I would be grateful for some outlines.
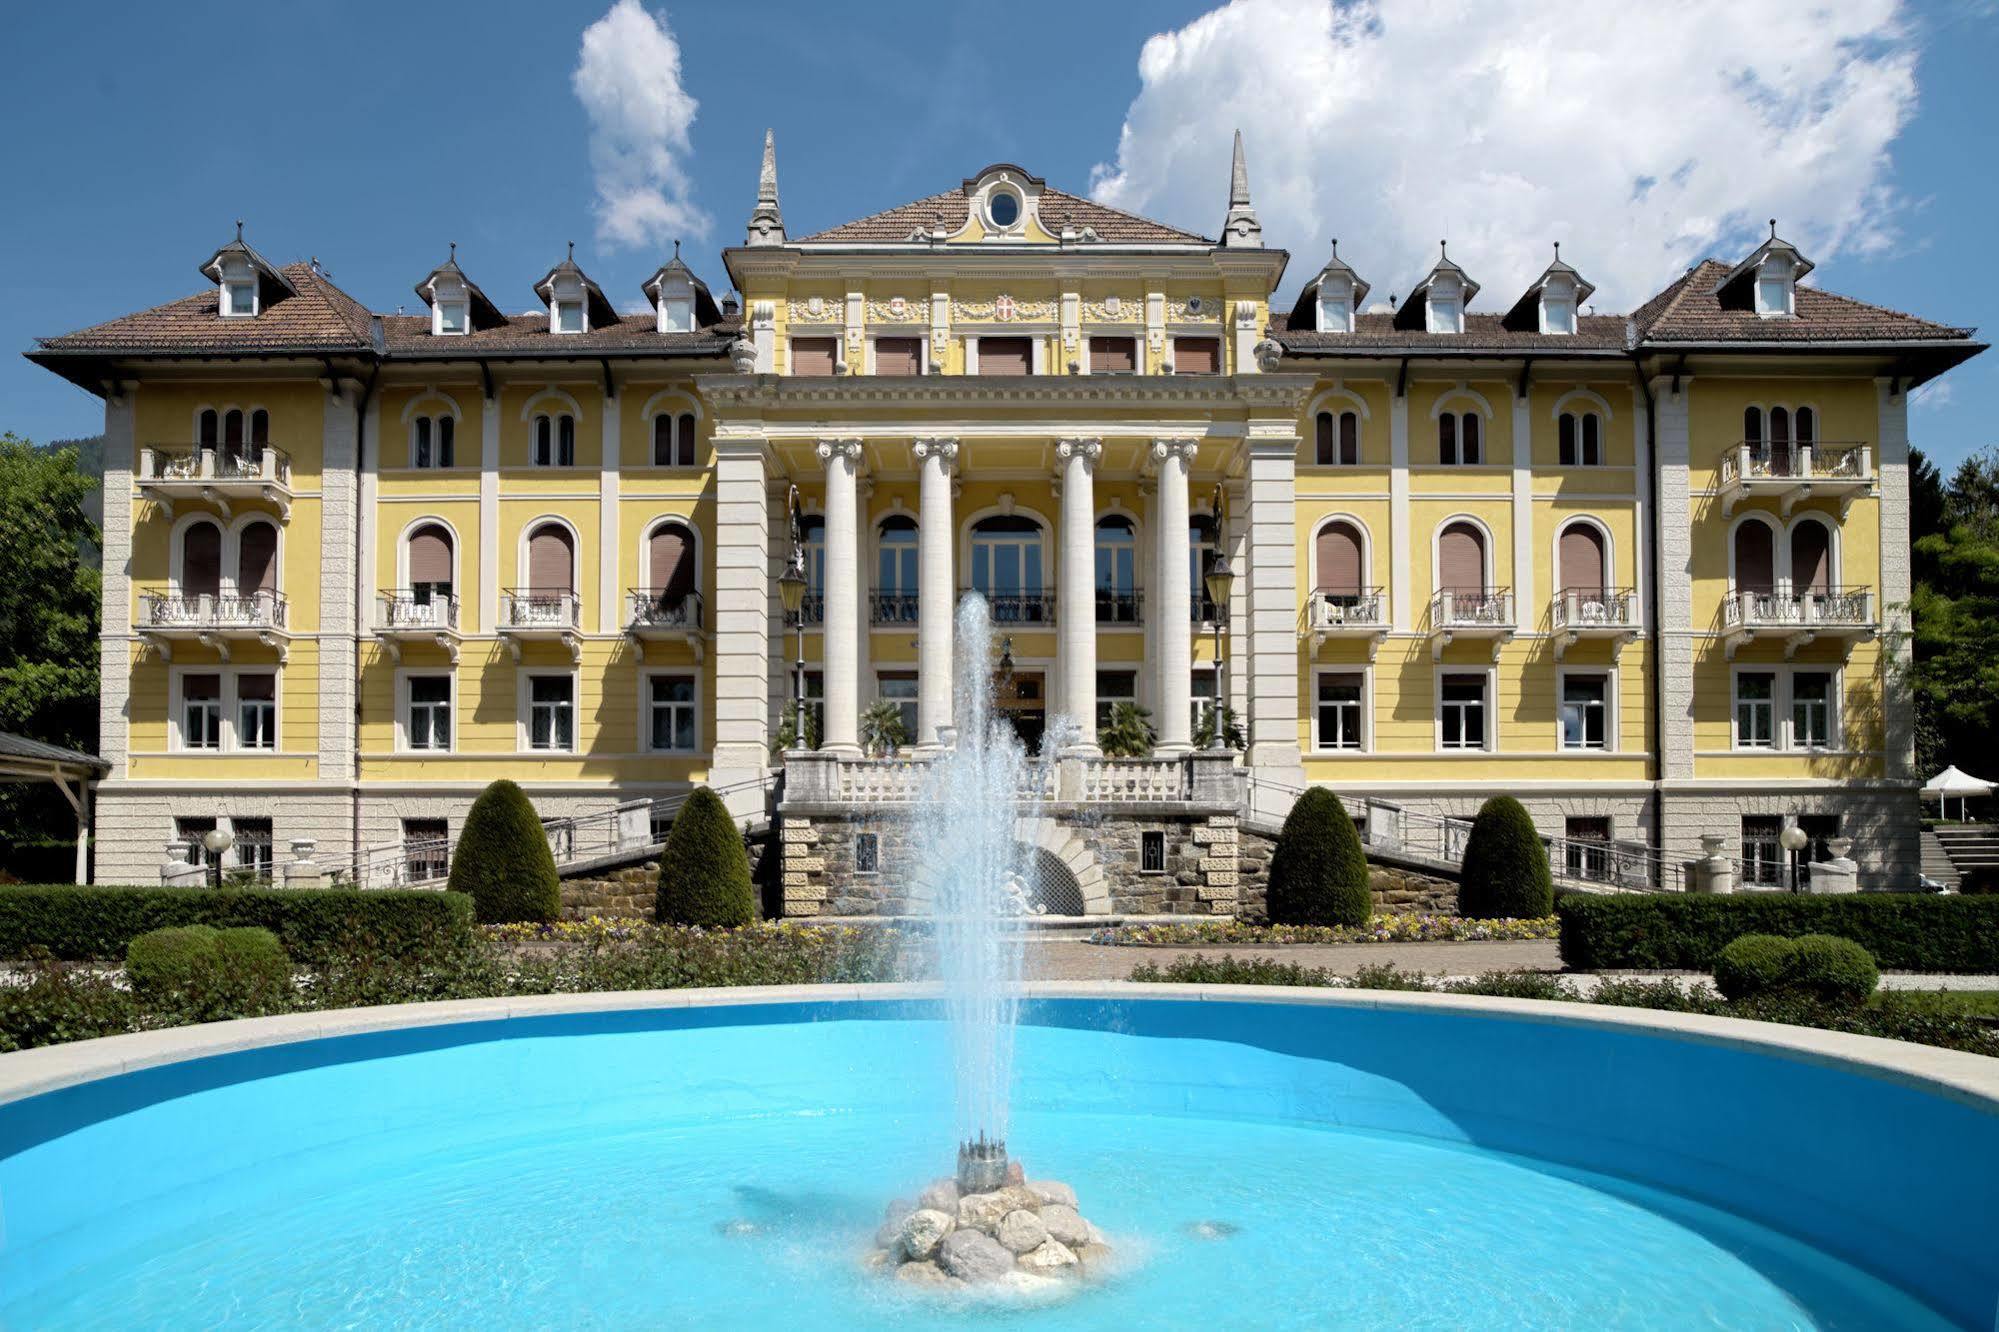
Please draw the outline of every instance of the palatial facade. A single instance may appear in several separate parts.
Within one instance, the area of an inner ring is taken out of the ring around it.
[[[1395,300],[1335,253],[1289,309],[1271,306],[1288,256],[1263,245],[1239,146],[1219,241],[1104,208],[998,164],[939,194],[807,237],[786,233],[769,143],[745,243],[723,255],[735,295],[719,303],[677,254],[644,285],[647,313],[627,315],[569,259],[533,284],[546,313],[507,315],[451,260],[417,285],[427,314],[372,315],[313,265],[272,266],[238,237],[205,262],[197,295],[40,344],[30,357],[104,398],[106,468],[102,753],[95,877],[152,882],[174,847],[221,820],[251,865],[311,838],[322,861],[451,836],[487,781],[514,777],[551,819],[712,783],[753,818],[781,771],[797,822],[780,882],[786,911],[857,909],[856,879],[895,875],[893,838],[863,849],[840,840],[906,791],[910,766],[951,734],[952,610],[966,588],[986,592],[1006,643],[1002,701],[1031,739],[1059,715],[1076,722],[1063,798],[1114,822],[1140,804],[1209,809],[1191,840],[1123,852],[1056,848],[1092,912],[1135,907],[1126,887],[1189,858],[1192,910],[1234,907],[1231,801],[1272,814],[1308,782],[1418,814],[1463,815],[1500,790],[1522,797],[1545,835],[1696,851],[1706,834],[1768,881],[1784,824],[1853,840],[1864,886],[1906,886],[1917,863],[1911,701],[1898,680],[1909,586],[1908,391],[1979,350],[1967,333],[1800,285],[1811,263],[1776,234],[1739,262],[1703,262],[1628,316],[1591,313],[1589,282],[1558,256],[1525,293],[1487,293],[1448,255]],[[793,498],[805,575],[803,657],[820,752],[774,757],[799,641],[780,604],[779,578],[792,556]],[[1099,761],[1095,730],[1118,701],[1150,710],[1154,762]],[[1218,688],[1245,732],[1238,759],[1187,758]],[[864,758],[862,714],[879,699],[897,703],[910,735],[898,762]],[[1236,574],[1227,606],[1208,604],[1201,573],[1219,554]]]

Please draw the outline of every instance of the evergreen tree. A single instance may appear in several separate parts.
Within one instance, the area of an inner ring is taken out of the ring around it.
[[[560,911],[560,881],[547,837],[528,797],[516,783],[502,778],[490,784],[469,810],[452,855],[448,889],[472,896],[475,920],[487,924],[554,920]]]

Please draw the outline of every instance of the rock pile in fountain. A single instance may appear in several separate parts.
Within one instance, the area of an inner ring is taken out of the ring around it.
[[[915,1199],[890,1203],[869,1263],[900,1281],[942,1288],[992,1284],[1037,1285],[1043,1281],[1101,1275],[1113,1254],[1102,1233],[1079,1213],[1074,1189],[1061,1182],[1026,1179],[1017,1161],[1008,1164],[1004,1182],[988,1192],[966,1192],[954,1177],[934,1181]]]

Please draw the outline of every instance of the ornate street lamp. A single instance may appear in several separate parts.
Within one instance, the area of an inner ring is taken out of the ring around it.
[[[1784,826],[1779,835],[1779,843],[1790,855],[1791,892],[1801,893],[1801,862],[1798,855],[1810,842],[1809,834],[1798,824],[1794,822]]]
[[[214,828],[203,833],[200,838],[201,844],[211,857],[213,886],[219,889],[221,885],[221,859],[234,843],[233,835],[229,831],[219,828]]]
[[[1223,548],[1225,540],[1225,496],[1221,484],[1216,485],[1212,502],[1216,544],[1215,555],[1204,577],[1205,592],[1212,607],[1217,668],[1216,677],[1216,695],[1213,706],[1210,750],[1218,751],[1227,749],[1226,726],[1226,701],[1228,697],[1224,643],[1224,632],[1235,576]]]
[[[797,649],[794,670],[794,708],[795,742],[800,749],[804,747],[804,714],[805,678],[803,602],[807,583],[802,550],[795,550],[784,571],[777,580],[784,613],[796,626]]]

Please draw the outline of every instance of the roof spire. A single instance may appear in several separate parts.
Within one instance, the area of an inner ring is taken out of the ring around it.
[[[448,261],[455,263],[455,253],[456,245],[455,241],[448,242],[449,250]]]
[[[1556,240],[1553,244],[1554,258],[1558,263],[1560,259],[1560,242]]]
[[[235,220],[236,235],[235,239],[239,243],[243,242],[244,220],[240,218]]]
[[[1774,240],[1776,237],[1777,219],[1773,217],[1769,219],[1770,233],[1770,238]]]
[[[1261,248],[1263,244],[1261,226],[1251,202],[1242,135],[1238,128],[1234,134],[1229,206],[1222,230],[1221,246],[1231,248]]]
[[[677,237],[674,242],[674,259],[678,260],[680,256],[681,240]]]
[[[573,240],[567,241],[567,261],[573,263],[574,244]]]
[[[782,245],[787,241],[779,205],[773,130],[767,129],[761,161],[756,205],[748,222],[746,244],[752,246]]]

